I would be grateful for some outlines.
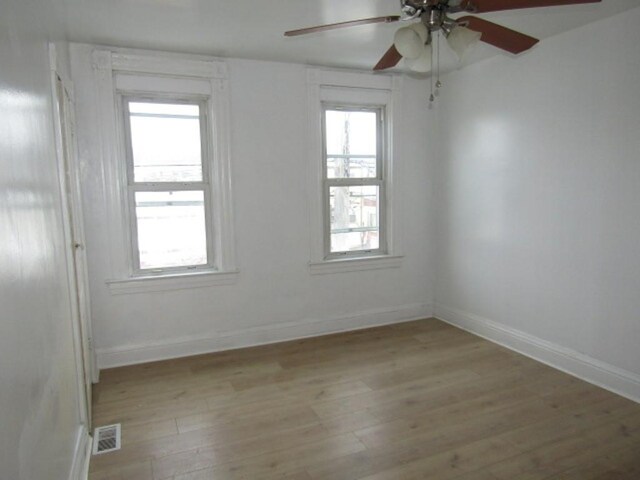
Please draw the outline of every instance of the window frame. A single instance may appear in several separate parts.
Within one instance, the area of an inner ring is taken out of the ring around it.
[[[396,109],[402,105],[403,76],[394,74],[379,74],[312,67],[307,67],[307,103],[308,121],[307,176],[309,232],[309,253],[308,272],[312,275],[330,275],[350,272],[400,268],[403,262],[402,243],[403,232],[401,215],[403,198],[402,191],[398,187],[398,179],[402,177],[402,162],[397,161],[404,155],[404,148],[398,137],[403,130],[403,117],[396,114]],[[348,105],[385,106],[384,152],[385,204],[386,252],[382,254],[356,255],[325,258],[324,186],[322,125],[323,121],[322,102]]]
[[[375,105],[345,102],[321,101],[321,107],[322,175],[323,213],[323,238],[324,260],[332,260],[387,255],[386,232],[387,228],[386,219],[386,161],[385,157],[387,124],[386,124],[385,105]],[[376,113],[376,177],[328,178],[328,161],[326,127],[327,111],[372,112]],[[331,252],[331,218],[330,191],[331,187],[350,187],[353,186],[378,186],[378,248]]]
[[[210,172],[209,134],[207,114],[208,98],[202,95],[140,94],[121,94],[120,101],[124,133],[124,142],[127,184],[127,204],[132,275],[133,277],[205,271],[215,269],[215,255],[213,242],[211,177]],[[199,106],[199,116],[202,180],[198,182],[136,182],[134,174],[134,162],[132,144],[132,136],[129,106],[131,102],[162,104],[174,104],[195,105]],[[140,262],[136,205],[135,196],[137,192],[168,192],[170,191],[202,191],[204,203],[205,233],[207,260],[206,264],[141,269]]]
[[[92,91],[96,104],[94,139],[98,147],[99,161],[102,167],[101,191],[95,191],[96,201],[105,201],[107,233],[102,246],[109,255],[109,276],[103,279],[111,295],[132,295],[237,284],[240,274],[236,259],[235,222],[233,195],[234,187],[232,165],[229,70],[227,61],[205,56],[189,56],[143,50],[82,46],[77,49],[88,57],[92,73],[85,87]],[[207,99],[207,135],[209,139],[207,165],[210,170],[212,237],[214,249],[213,268],[182,272],[166,272],[159,274],[134,275],[130,241],[129,213],[127,205],[127,179],[121,95],[162,97],[199,96]]]

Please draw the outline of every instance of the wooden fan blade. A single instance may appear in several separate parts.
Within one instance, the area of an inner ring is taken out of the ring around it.
[[[465,9],[474,13],[481,13],[506,10],[543,7],[569,5],[579,4],[598,3],[602,0],[467,0]]]
[[[349,27],[371,24],[382,23],[391,23],[400,20],[400,16],[383,16],[381,17],[377,17],[343,22],[311,27],[288,31],[283,34],[286,36],[295,36],[342,28]]]
[[[401,59],[402,59],[402,55],[399,53],[394,45],[392,45],[383,56],[376,65],[373,69],[375,71],[387,69],[396,66]]]
[[[458,24],[466,27],[477,32],[481,33],[481,41],[487,43],[514,54],[519,54],[533,47],[539,40],[527,35],[477,17],[469,16],[465,16],[456,20]]]

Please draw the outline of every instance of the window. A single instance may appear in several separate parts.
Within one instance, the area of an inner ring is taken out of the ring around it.
[[[203,160],[206,156],[204,103],[195,101],[160,100],[123,97],[123,106],[126,140],[129,214],[131,226],[133,269],[135,273],[155,273],[212,267],[212,244],[210,232],[210,213],[209,209],[210,185],[207,164]]]
[[[398,159],[402,159],[402,145],[397,138],[402,119],[395,115],[395,106],[401,104],[402,77],[393,75],[376,75],[309,68],[307,72],[307,94],[309,118],[308,191],[310,242],[309,273],[319,275],[366,270],[397,268],[402,265],[400,216],[398,212],[402,193],[396,186]]]
[[[386,252],[385,232],[384,183],[384,107],[323,104],[323,180],[325,239],[325,259],[353,256],[379,255]]]
[[[226,62],[204,57],[196,58],[121,50],[91,49],[91,59],[96,100],[96,121],[103,172],[106,232],[105,246],[108,250],[110,275],[105,281],[113,295],[179,290],[233,284],[238,278],[235,250],[232,192],[229,107],[230,95]]]

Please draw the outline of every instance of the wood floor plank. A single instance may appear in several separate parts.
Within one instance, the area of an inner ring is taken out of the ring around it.
[[[353,434],[345,434],[314,442],[290,446],[284,445],[280,450],[277,443],[271,443],[272,452],[251,456],[249,451],[244,458],[229,462],[220,462],[214,450],[198,450],[192,455],[177,462],[170,462],[165,458],[153,461],[154,480],[162,480],[212,466],[210,470],[211,478],[258,479],[266,479],[291,474],[295,474],[308,466],[329,461],[351,453],[366,449]]]
[[[141,408],[124,409],[113,411],[112,410],[104,413],[97,409],[94,415],[94,424],[101,425],[120,423],[130,425],[138,425],[147,424],[151,422],[169,419],[189,414],[206,413],[209,409],[205,398],[195,398],[197,399],[179,400],[148,408]]]
[[[111,391],[103,391],[99,399],[96,403],[101,405],[101,414],[114,410],[120,410],[135,406],[147,408],[176,400],[190,399],[233,392],[233,388],[229,382],[212,377],[206,378],[185,373],[174,377],[160,378],[154,381],[134,382],[116,387]]]
[[[178,433],[177,425],[175,417],[170,419],[139,425],[130,426],[127,424],[121,426],[121,445],[126,446],[139,442],[177,435]]]
[[[108,469],[101,471],[91,473],[91,480],[152,480],[153,478],[151,462],[149,459],[141,462],[137,462],[115,465]]]
[[[615,451],[588,461],[581,465],[567,470],[559,474],[549,477],[548,480],[637,480],[640,476],[640,445],[636,445],[621,450],[617,448]]]
[[[122,450],[92,457],[90,465],[90,480],[411,480],[416,479],[459,480],[595,480],[640,478],[640,405],[582,381],[434,319],[430,319],[352,332],[107,370],[94,390],[94,424],[122,423]]]
[[[445,362],[441,357],[440,361],[433,364],[422,363],[418,365],[379,371],[369,374],[362,378],[362,382],[372,389],[377,390],[386,388],[423,379],[427,379],[442,372],[463,369],[469,371],[469,365],[474,361],[492,354],[486,351],[475,348],[473,350],[465,352],[461,348],[455,358]]]
[[[208,398],[209,409],[216,412],[227,410],[232,410],[239,414],[245,411],[255,411],[259,404],[259,409],[262,409],[295,403],[299,404],[314,401],[318,401],[342,398],[372,391],[369,387],[361,381],[352,381],[354,382],[324,383],[319,385],[313,384],[308,385],[300,384],[282,384],[258,387],[252,389],[239,391],[229,396],[214,395]]]
[[[382,448],[392,442],[396,443],[417,440],[425,435],[437,435],[443,437],[460,435],[468,439],[487,437],[526,424],[544,420],[554,413],[552,409],[539,400],[525,401],[521,398],[511,402],[498,403],[493,409],[488,408],[476,407],[469,402],[463,414],[457,415],[436,410],[420,418],[412,417],[402,417],[394,421],[355,431],[356,436],[369,448]],[[495,401],[504,400],[500,398]]]
[[[523,376],[521,372],[510,370],[506,372],[498,372],[491,376],[476,378],[467,382],[445,385],[427,392],[418,397],[406,398],[379,404],[369,407],[370,412],[382,419],[393,419],[398,417],[398,412],[402,412],[402,416],[420,415],[424,412],[465,401],[470,398],[488,397],[493,398],[494,392],[501,391],[508,395],[530,396],[529,392],[522,392]]]
[[[321,417],[328,417],[348,413],[391,402],[400,402],[420,398],[432,391],[450,385],[467,383],[478,378],[476,374],[466,370],[459,370],[451,372],[443,372],[438,375],[434,375],[427,380],[420,380],[399,385],[394,387],[373,391],[338,399],[312,402],[312,409]]]
[[[471,443],[459,448],[455,448],[435,455],[429,455],[417,460],[361,478],[368,480],[415,480],[428,478],[441,479],[451,479],[480,469],[485,466],[516,455],[518,451],[507,442],[493,439],[484,439],[480,441]]]
[[[437,416],[425,417],[427,427],[415,432],[410,428],[421,420],[413,418],[406,431],[393,429],[390,433],[388,428],[396,425],[376,427],[365,430],[375,434],[364,434],[357,432],[355,433],[367,447],[367,453],[358,453],[338,460],[329,465],[324,465],[310,472],[314,478],[347,480],[402,466],[408,463],[418,461],[426,457],[446,452],[483,439],[489,439],[509,427],[509,419],[517,419],[520,425],[535,421],[535,416],[528,418],[523,414],[528,406],[522,405],[519,410],[504,411],[505,420],[501,420],[500,414],[490,418],[479,415],[469,415],[465,421],[453,420],[448,423],[446,416]],[[537,404],[546,410],[550,409],[541,402]],[[543,409],[538,415],[546,413]],[[438,418],[444,419],[438,422]]]
[[[208,429],[221,431],[228,430],[230,426],[235,429],[243,429],[258,431],[288,424],[304,425],[317,422],[318,417],[309,406],[279,405],[280,406],[260,409],[251,413],[240,413],[248,409],[233,409],[203,413],[187,416],[181,416],[176,419],[179,432],[184,433],[195,430]]]

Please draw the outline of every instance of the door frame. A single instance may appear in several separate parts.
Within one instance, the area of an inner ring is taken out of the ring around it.
[[[81,423],[91,432],[91,412],[92,384],[98,381],[98,370],[93,346],[90,303],[81,196],[75,125],[73,90],[73,84],[62,66],[54,44],[49,44],[49,54],[53,100],[53,114],[60,194],[65,245],[65,257],[67,268],[74,350],[76,366]]]

